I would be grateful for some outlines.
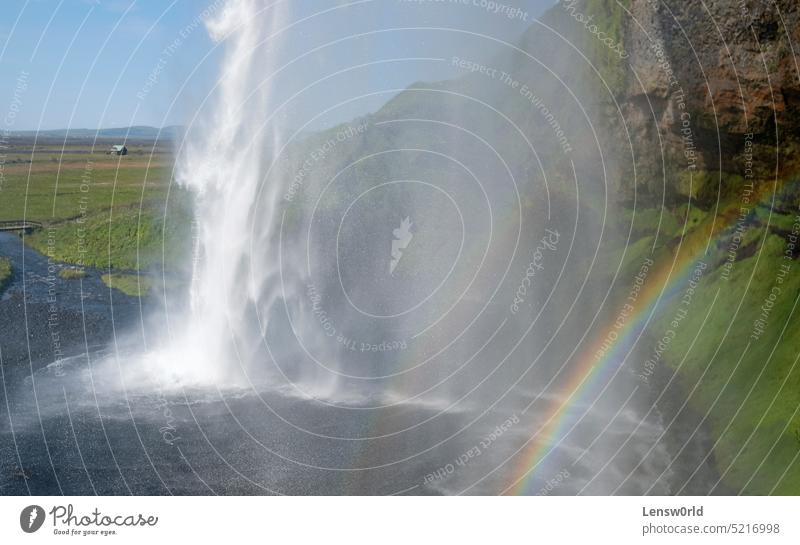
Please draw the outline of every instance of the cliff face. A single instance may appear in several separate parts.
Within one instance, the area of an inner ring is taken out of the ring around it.
[[[800,5],[794,0],[761,1],[757,0],[707,0],[703,2],[687,2],[683,0],[632,0],[621,21],[628,58],[624,60],[625,80],[619,99],[625,122],[637,149],[636,184],[640,196],[658,197],[666,185],[666,201],[684,199],[690,193],[686,174],[696,174],[691,193],[702,202],[714,197],[721,178],[724,192],[725,176],[702,176],[707,171],[743,176],[750,156],[748,134],[752,133],[752,155],[755,178],[767,179],[791,174],[797,166],[792,156],[800,139],[800,76],[796,55],[800,53]],[[633,197],[633,168],[623,169],[623,200]],[[657,151],[660,145],[664,151],[663,158]],[[703,187],[705,181],[715,187]]]

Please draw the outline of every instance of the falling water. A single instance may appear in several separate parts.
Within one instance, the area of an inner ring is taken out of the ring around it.
[[[262,185],[263,168],[270,151],[277,148],[278,131],[269,122],[271,111],[270,78],[275,69],[281,31],[287,19],[288,3],[283,1],[267,7],[253,0],[230,0],[217,16],[206,23],[211,39],[224,46],[221,75],[213,94],[208,100],[208,115],[194,119],[177,165],[177,181],[194,192],[197,235],[191,285],[190,308],[186,316],[172,316],[173,330],[169,345],[150,355],[151,371],[170,382],[185,385],[235,384],[243,382],[249,343],[246,314],[257,301],[264,302],[265,294],[259,284],[276,286],[277,263],[267,258],[276,254],[265,247],[254,248],[254,244],[269,243],[275,223],[271,221],[280,190]],[[253,216],[256,199],[261,203],[258,217]],[[252,280],[252,271],[257,271],[258,281]]]

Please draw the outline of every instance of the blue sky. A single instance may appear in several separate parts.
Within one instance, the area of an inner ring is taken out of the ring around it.
[[[222,6],[225,0],[4,0],[0,24],[0,113],[3,117],[13,103],[18,111],[10,130],[117,127],[132,125],[161,126],[186,123],[217,80],[222,48],[209,38],[200,18],[205,9]],[[293,58],[330,41],[375,30],[414,27],[444,27],[487,35],[513,42],[553,0],[504,0],[504,5],[521,9],[520,16],[494,12],[479,0],[290,0],[292,21],[301,21],[287,33],[282,55]],[[291,81],[314,80],[336,69],[406,56],[444,58],[456,55],[488,63],[500,47],[494,42],[454,31],[390,31],[366,38],[349,40],[305,58],[295,68]],[[292,112],[305,122],[326,103],[336,103],[353,96],[385,89],[389,93],[355,102],[314,123],[321,125],[339,122],[376,109],[390,97],[390,89],[401,88],[415,81],[443,79],[456,74],[446,62],[426,61],[422,62],[392,62],[352,71],[331,85],[313,89],[294,102]],[[264,6],[276,0],[263,0]]]

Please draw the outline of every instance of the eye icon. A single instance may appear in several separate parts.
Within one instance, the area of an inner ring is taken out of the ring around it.
[[[32,505],[23,509],[20,515],[20,525],[22,530],[26,533],[33,533],[40,529],[45,520],[45,513],[43,507],[36,505]]]

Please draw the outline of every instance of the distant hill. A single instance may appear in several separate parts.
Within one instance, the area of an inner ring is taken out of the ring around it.
[[[185,127],[179,126],[168,126],[161,129],[149,126],[131,126],[133,127],[110,128],[97,130],[93,129],[59,129],[39,131],[13,131],[10,136],[23,137],[57,138],[100,139],[119,139],[138,140],[145,139],[150,140],[158,138],[163,139],[174,139],[183,135]]]

